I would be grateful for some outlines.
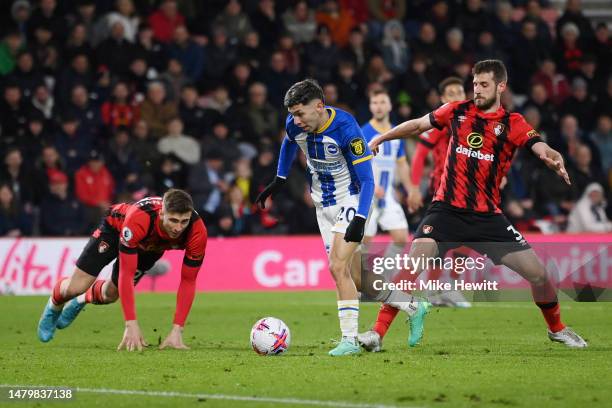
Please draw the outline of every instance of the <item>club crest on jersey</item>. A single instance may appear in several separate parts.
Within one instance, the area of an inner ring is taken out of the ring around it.
[[[350,149],[352,153],[356,156],[362,156],[365,152],[365,144],[362,138],[355,138],[350,141]]]
[[[326,144],[325,148],[326,152],[330,155],[335,155],[339,152],[338,147],[336,144],[333,144],[329,143],[331,144]]]
[[[496,136],[498,136],[502,134],[505,128],[504,124],[497,122],[494,127],[494,132]]]
[[[478,133],[474,132],[471,133],[467,135],[467,143],[471,148],[475,149],[479,149],[483,146],[484,142],[484,139],[482,135]]]
[[[110,247],[109,244],[104,241],[101,241],[98,247],[98,252],[101,253],[105,253],[109,248]]]
[[[121,235],[124,242],[128,242],[132,239],[133,235],[132,231],[127,227],[123,227]]]
[[[424,225],[422,228],[423,233],[426,234],[430,234],[433,230],[433,226],[429,225]]]

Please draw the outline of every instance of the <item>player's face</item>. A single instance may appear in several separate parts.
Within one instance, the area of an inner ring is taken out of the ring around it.
[[[162,213],[161,215],[163,228],[170,238],[175,239],[181,235],[188,225],[191,217],[191,212],[182,214],[178,213]]]
[[[379,94],[371,97],[369,107],[371,113],[376,121],[381,121],[387,118],[392,109],[392,105],[389,96],[385,94]]]
[[[474,98],[474,102],[477,107],[482,110],[487,110],[497,102],[498,104],[502,93],[505,90],[506,84],[505,82],[495,83],[492,72],[484,72],[486,73],[475,74],[473,82]]]
[[[445,87],[444,92],[441,96],[441,101],[444,103],[463,101],[466,97],[464,87],[460,84],[453,84]]]
[[[306,104],[300,104],[289,107],[288,110],[293,116],[294,124],[306,132],[314,132],[325,123],[321,123],[325,107],[321,100],[314,100]]]

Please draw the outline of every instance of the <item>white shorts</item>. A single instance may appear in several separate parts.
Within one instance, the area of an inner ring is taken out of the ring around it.
[[[325,246],[326,253],[329,255],[331,248],[334,233],[340,233],[344,234],[350,222],[357,212],[359,201],[359,195],[351,195],[335,205],[327,207],[316,206],[316,213],[319,229]]]
[[[381,229],[385,231],[400,229],[408,229],[408,224],[403,210],[398,202],[394,200],[385,200],[386,204],[384,208],[378,208],[373,202],[373,207],[371,211],[371,215],[366,225],[364,236],[372,237],[376,235],[378,225],[380,225]]]

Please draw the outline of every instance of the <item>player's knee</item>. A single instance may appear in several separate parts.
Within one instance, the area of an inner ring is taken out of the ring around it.
[[[437,252],[437,244],[435,240],[430,238],[418,238],[413,241],[410,251],[410,256],[435,256]]]
[[[339,261],[335,260],[330,260],[330,264],[329,266],[331,274],[335,281],[339,281],[338,280],[350,275],[350,272],[347,266],[346,262]]]

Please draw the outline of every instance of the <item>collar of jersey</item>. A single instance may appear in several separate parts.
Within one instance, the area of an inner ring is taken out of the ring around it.
[[[504,107],[500,104],[499,108],[494,112],[486,113],[482,111],[478,110],[478,116],[479,116],[486,119],[492,119],[504,117],[505,111]]]
[[[314,133],[321,133],[328,129],[331,124],[335,118],[336,114],[335,108],[329,107],[324,108],[329,111],[330,111],[330,116],[323,126],[322,126]]]
[[[373,119],[369,121],[369,122],[373,129],[379,133],[380,134],[384,133],[392,128],[392,126],[387,128],[380,128],[375,125],[375,120]]]

